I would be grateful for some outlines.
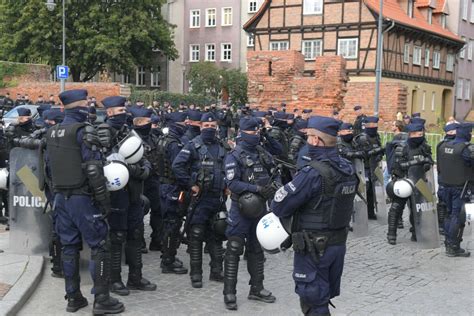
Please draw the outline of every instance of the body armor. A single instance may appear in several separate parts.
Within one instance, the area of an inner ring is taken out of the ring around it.
[[[321,231],[338,230],[348,227],[350,222],[353,211],[353,203],[357,188],[358,182],[357,178],[355,174],[350,175],[344,174],[331,166],[329,161],[326,160],[322,161],[312,161],[309,165],[320,173],[322,180],[321,195],[316,196],[304,205],[298,214],[297,227],[297,231],[317,232]]]
[[[87,179],[82,166],[83,161],[81,151],[81,147],[77,140],[77,131],[86,125],[82,123],[78,123],[65,126],[57,125],[49,129],[47,135],[47,150],[50,164],[51,174],[55,192],[59,192],[65,190],[73,190],[82,188],[85,184]]]
[[[160,176],[160,182],[166,184],[174,184],[177,182],[174,174],[172,170],[172,162],[170,159],[170,154],[168,149],[171,144],[175,142],[179,144],[181,148],[183,145],[179,139],[171,135],[166,135],[158,139],[156,160],[157,162],[158,172]]]
[[[254,159],[249,155],[239,146],[234,149],[234,151],[241,163],[244,168],[242,176],[242,181],[257,185],[263,186],[268,184],[271,177],[272,172],[272,164],[269,156],[261,146],[257,146],[258,154],[258,159]]]
[[[218,157],[214,157],[209,151],[207,145],[202,140],[200,136],[198,136],[192,141],[197,152],[198,152],[199,156],[197,184],[206,192],[220,194],[222,193],[225,187],[225,174],[223,164],[225,156],[225,151],[222,145],[219,144]]]
[[[454,144],[451,142],[444,142],[438,147],[437,158],[437,162],[441,176],[439,182],[446,186],[451,186],[462,187],[466,181],[474,181],[474,166],[467,167],[462,157],[462,152],[470,143],[460,143]]]
[[[147,160],[151,163],[153,170],[154,174],[159,174],[159,160],[158,143],[159,137],[156,135],[152,134],[145,140],[144,138],[144,149],[145,147],[144,155]]]

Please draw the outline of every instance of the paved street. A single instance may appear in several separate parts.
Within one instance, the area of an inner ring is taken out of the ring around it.
[[[370,222],[370,237],[349,240],[342,286],[341,296],[333,301],[337,308],[331,312],[336,315],[474,315],[474,258],[447,258],[444,254],[444,247],[433,250],[419,250],[409,239],[408,227],[399,233],[399,243],[395,246],[390,246],[385,242],[386,226],[381,226],[375,222]],[[126,312],[122,315],[220,315],[224,314],[245,315],[300,315],[299,304],[291,277],[292,261],[292,252],[275,255],[267,255],[265,284],[277,297],[276,304],[267,304],[246,300],[249,279],[245,265],[245,261],[241,261],[238,288],[239,312],[227,312],[222,301],[222,284],[207,281],[208,271],[204,275],[205,284],[202,289],[191,289],[188,275],[161,275],[159,267],[159,253],[144,254],[144,275],[158,284],[157,292],[141,293],[132,293],[129,297],[122,298],[126,305]],[[45,269],[43,278],[36,291],[18,315],[65,315],[64,285],[63,281],[50,277],[49,263]],[[83,274],[83,292],[89,292],[91,285],[90,276]],[[472,236],[465,236],[466,246],[473,252],[474,246]],[[88,316],[91,312],[91,305],[76,314]],[[188,261],[184,248],[182,246],[179,257]],[[86,293],[90,303],[93,299],[91,294]],[[405,228],[409,225],[405,218]],[[205,268],[209,259],[205,258]]]

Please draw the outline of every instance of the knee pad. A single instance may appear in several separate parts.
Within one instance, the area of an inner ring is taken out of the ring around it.
[[[124,231],[110,231],[109,238],[111,243],[114,244],[121,244],[125,242],[127,235],[128,234]]]
[[[227,247],[227,251],[231,254],[238,256],[242,255],[243,254],[244,240],[239,237],[233,236],[232,236],[228,238]]]
[[[206,233],[204,225],[196,224],[191,227],[190,234],[191,239],[195,240],[200,241],[200,242],[205,240],[205,233]]]

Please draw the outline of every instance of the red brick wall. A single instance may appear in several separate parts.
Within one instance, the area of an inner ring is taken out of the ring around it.
[[[374,113],[373,108],[375,93],[375,82],[347,82],[345,59],[339,56],[325,56],[317,57],[314,66],[314,77],[303,77],[305,63],[303,55],[296,51],[253,51],[248,53],[248,98],[251,106],[259,106],[263,109],[273,106],[278,106],[283,102],[287,104],[288,110],[308,108],[313,109],[313,114],[324,115],[331,115],[333,109],[339,109],[342,121],[353,122],[355,118],[353,109],[354,105],[361,105],[365,114],[370,115]],[[388,123],[395,119],[397,112],[405,113],[407,106],[407,87],[400,83],[392,82],[381,82],[379,113],[381,120],[381,129],[388,127]]]
[[[13,99],[16,97],[16,93],[24,94],[27,93],[32,101],[36,101],[39,95],[43,95],[46,101],[51,93],[55,95],[56,102],[60,102],[57,96],[60,90],[60,82],[20,82],[18,85],[12,88],[8,88],[0,89],[0,95],[4,94],[8,91]],[[120,83],[66,83],[66,90],[77,89],[87,89],[89,96],[95,96],[98,101],[100,101],[108,96],[121,95]]]

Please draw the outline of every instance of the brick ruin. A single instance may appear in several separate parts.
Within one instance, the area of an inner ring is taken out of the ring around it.
[[[252,51],[247,54],[248,68],[248,98],[251,106],[258,106],[263,109],[273,106],[278,106],[283,102],[287,104],[287,109],[292,112],[294,108],[302,109],[311,108],[314,114],[323,115],[331,115],[334,109],[340,110],[341,119],[349,122],[355,119],[353,109],[354,105],[361,105],[367,115],[372,115],[375,92],[375,82],[350,82],[349,78],[346,73],[346,60],[340,56],[321,56],[316,58],[314,64],[314,74],[309,77],[304,75],[304,56],[297,51]],[[379,113],[382,123],[394,120],[397,112],[406,112],[407,102],[407,87],[400,83],[391,81],[381,83],[381,97],[379,105]]]

